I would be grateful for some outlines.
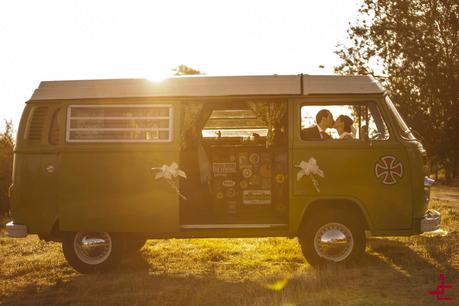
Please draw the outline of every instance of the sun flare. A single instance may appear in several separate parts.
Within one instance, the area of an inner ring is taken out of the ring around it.
[[[168,78],[172,76],[172,74],[170,71],[166,71],[160,70],[158,71],[146,74],[146,76],[145,78],[150,81],[156,83],[161,82]]]

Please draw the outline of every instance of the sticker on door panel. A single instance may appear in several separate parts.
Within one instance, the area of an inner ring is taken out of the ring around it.
[[[258,205],[262,204],[263,205],[267,205],[271,204],[271,191],[269,190],[244,190],[243,193],[243,204],[248,205]]]
[[[256,153],[252,153],[249,158],[250,163],[254,164],[258,164],[260,161],[260,155]]]
[[[394,156],[390,155],[380,157],[379,161],[376,162],[375,167],[375,175],[383,184],[387,185],[391,185],[395,184],[402,178],[403,174],[403,163]]]
[[[245,178],[250,178],[252,175],[252,170],[249,168],[245,168],[244,170],[243,168],[242,175]]]
[[[213,170],[214,174],[219,174],[236,173],[236,163],[218,163],[214,162],[213,165]]]
[[[222,186],[227,187],[234,187],[236,183],[234,180],[228,180],[230,179],[226,180],[225,179],[222,183]]]
[[[247,167],[251,167],[251,164],[249,163],[248,154],[246,153],[240,153],[239,156],[239,168],[242,169]]]

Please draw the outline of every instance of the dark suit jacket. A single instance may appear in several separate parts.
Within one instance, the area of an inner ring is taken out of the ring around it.
[[[324,140],[331,139],[331,136],[328,134],[324,132],[323,135],[323,139],[321,138],[319,130],[317,126],[314,126],[301,130],[300,134],[302,139],[305,140]]]

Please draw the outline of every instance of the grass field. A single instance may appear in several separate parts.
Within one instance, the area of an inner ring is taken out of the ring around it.
[[[279,238],[239,239],[149,240],[144,248],[137,254],[123,262],[120,268],[110,274],[80,275],[70,268],[63,257],[60,244],[40,242],[36,236],[19,239],[6,238],[0,231],[0,304],[9,305],[31,304],[36,305],[204,305],[434,305],[438,303],[446,305],[459,305],[459,202],[450,197],[443,200],[441,196],[432,200],[432,207],[442,212],[442,228],[447,231],[446,235],[427,235],[399,238],[370,238],[368,242],[366,254],[356,266],[347,268],[330,268],[319,271],[313,269],[304,260],[296,239]],[[453,297],[454,301],[436,301],[436,297],[427,293],[436,289],[439,273],[445,273],[447,282],[454,286],[445,295]]]

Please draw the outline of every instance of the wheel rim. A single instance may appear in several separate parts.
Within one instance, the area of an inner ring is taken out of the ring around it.
[[[110,255],[112,250],[112,242],[111,238],[109,234],[105,232],[89,233],[85,233],[79,232],[75,235],[74,242],[74,247],[75,253],[80,260],[85,263],[91,265],[95,265],[103,263]]]
[[[315,235],[314,242],[314,246],[315,250],[319,256],[327,260],[335,262],[339,262],[345,260],[349,256],[352,251],[354,244],[353,236],[350,230],[344,225],[340,223],[328,223],[319,228]]]

